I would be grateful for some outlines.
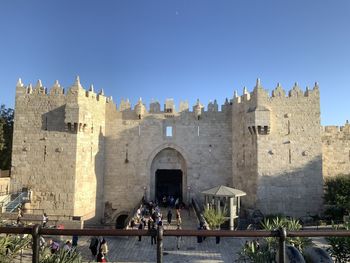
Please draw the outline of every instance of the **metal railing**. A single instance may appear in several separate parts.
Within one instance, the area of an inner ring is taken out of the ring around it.
[[[5,213],[6,209],[7,204],[11,202],[12,195],[11,197],[10,193],[8,196],[3,199],[0,203],[0,206],[2,210],[3,213],[4,211]]]
[[[124,227],[128,227],[126,226],[130,225],[131,220],[137,215],[137,210],[141,208],[144,203],[144,196],[131,211],[127,218],[126,217]]]
[[[22,205],[23,202],[26,197],[27,199],[28,193],[29,192],[21,192],[15,199],[9,202],[5,205],[5,211],[7,212],[11,212],[15,211],[18,206]]]
[[[279,252],[279,256],[278,263],[286,263],[286,237],[328,237],[332,236],[341,237],[350,237],[350,231],[346,230],[333,230],[287,231],[283,228],[273,231],[255,231],[245,230],[241,231],[219,230],[164,230],[163,227],[158,227],[157,232],[157,263],[163,263],[163,238],[169,236],[216,237],[246,237],[250,238],[257,237],[275,237],[279,239],[279,244],[278,248]],[[41,225],[36,225],[32,227],[0,227],[0,233],[9,234],[28,234],[32,235],[33,242],[32,249],[32,263],[39,263],[39,241],[40,235],[81,236],[150,236],[151,234],[149,230],[140,230],[92,229],[54,229],[42,228]]]

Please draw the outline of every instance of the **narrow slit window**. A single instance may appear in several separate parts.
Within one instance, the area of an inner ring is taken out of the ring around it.
[[[167,126],[166,129],[166,137],[172,137],[173,135],[173,127],[171,126]]]
[[[288,153],[289,155],[289,164],[293,163],[292,162],[292,155],[291,150],[290,148]]]

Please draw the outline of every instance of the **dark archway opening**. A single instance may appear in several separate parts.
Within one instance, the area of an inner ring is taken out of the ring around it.
[[[178,197],[181,202],[182,200],[182,179],[183,175],[182,170],[176,169],[159,169],[157,170],[156,171],[156,197],[159,202],[161,201],[164,196],[168,197],[169,196],[173,196],[176,201]]]
[[[126,220],[128,217],[128,215],[120,215],[116,220],[116,229],[124,229],[126,226],[126,222],[127,224]]]

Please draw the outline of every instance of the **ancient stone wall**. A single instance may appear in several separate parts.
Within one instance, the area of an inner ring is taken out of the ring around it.
[[[102,197],[96,198],[98,195],[97,182],[103,182],[103,151],[99,148],[104,146],[101,138],[104,131],[106,100],[104,96],[84,91],[78,79],[65,95],[63,89],[57,81],[48,93],[39,80],[33,90],[31,85],[25,87],[20,81],[17,85],[16,92],[15,123],[13,145],[13,161],[12,186],[18,190],[24,187],[32,189],[32,200],[30,204],[30,209],[39,209],[50,214],[80,216],[84,219],[94,216],[97,200],[102,201]]]
[[[245,87],[242,96],[238,97],[236,92],[233,100],[232,113],[232,148],[233,152],[232,156],[233,178],[233,187],[245,191],[247,195],[241,198],[242,206],[246,208],[250,208],[255,207],[257,195],[256,196],[257,188],[257,157],[256,153],[257,149],[256,140],[250,133],[248,127],[249,119],[248,112],[255,107],[255,102],[250,99],[250,94]]]
[[[295,85],[287,98],[283,89],[279,86],[274,90],[271,98],[262,87],[259,81],[251,94],[235,98],[234,107],[243,109],[241,113],[245,115],[245,125],[238,125],[245,128],[246,133],[242,143],[256,147],[256,153],[251,157],[251,162],[258,167],[255,171],[249,164],[247,175],[249,180],[239,177],[238,181],[244,182],[242,189],[251,193],[241,200],[248,199],[248,206],[253,204],[252,208],[259,208],[264,214],[275,213],[282,213],[294,216],[301,216],[308,213],[316,214],[320,211],[322,202],[322,148],[321,139],[319,93],[317,85],[313,90],[301,91],[299,87]],[[305,199],[309,200],[306,205]],[[243,173],[238,172],[241,177]],[[237,136],[234,132],[233,137]],[[240,106],[235,104],[244,104]]]
[[[350,174],[350,124],[347,122],[344,126],[340,127],[336,126],[325,126],[322,134],[323,154],[323,173],[324,177],[334,176],[342,174]]]
[[[158,102],[152,102],[148,111],[141,98],[133,108],[128,100],[122,101],[117,109],[111,98],[106,98],[101,90],[97,95],[91,86],[88,92],[81,85],[78,77],[76,83],[65,92],[57,81],[49,92],[39,81],[34,88],[30,85],[26,87],[19,80],[16,90],[16,98],[11,191],[27,188],[33,191],[30,208],[43,210],[49,214],[80,216],[84,220],[103,221],[113,223],[119,214],[128,214],[144,195],[149,201],[156,198],[156,169],[181,169],[183,173],[182,184],[182,198],[185,203],[192,197],[202,200],[202,191],[218,185],[226,185],[248,192],[242,199],[243,208],[260,210],[264,213],[283,213],[294,216],[319,213],[322,201],[322,150],[324,176],[350,171],[349,123],[340,129],[328,127],[322,132],[320,124],[319,90],[317,85],[311,90],[302,91],[296,84],[288,95],[279,84],[270,97],[258,81],[252,93],[245,88],[242,96],[235,95],[230,103],[227,99],[220,111],[216,101],[209,104],[205,111],[199,99],[190,112],[188,102],[180,102],[180,110],[176,111],[174,100],[166,100],[163,110]]]
[[[181,166],[184,170],[183,198],[186,203],[188,196],[202,198],[200,192],[218,184],[231,185],[232,169],[231,161],[232,157],[232,148],[231,111],[229,106],[222,111],[202,111],[198,119],[198,113],[188,111],[176,112],[170,110],[173,106],[169,104],[169,110],[158,111],[156,107],[152,107],[158,112],[154,113],[144,112],[141,120],[136,112],[121,106],[122,111],[109,110],[107,116],[105,146],[106,144],[105,161],[104,200],[112,207],[109,216],[113,218],[124,211],[129,211],[142,197],[146,193],[147,198],[154,200],[155,196],[155,172],[157,165],[152,163],[158,153],[167,148],[169,161],[161,164],[171,170],[176,161],[173,157],[177,154],[182,156],[185,163]],[[172,136],[166,136],[167,127],[171,127]]]

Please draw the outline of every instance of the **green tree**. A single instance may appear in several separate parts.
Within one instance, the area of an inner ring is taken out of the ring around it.
[[[350,174],[348,175],[340,175],[326,179],[325,182],[325,186],[326,190],[324,198],[326,204],[333,206],[326,212],[332,216],[332,219],[342,219],[343,214],[349,214],[350,210]]]
[[[13,109],[9,108],[5,108],[7,107],[5,105],[1,105],[0,108],[0,169],[5,170],[9,170],[11,166],[12,143],[13,133],[14,113]]]

